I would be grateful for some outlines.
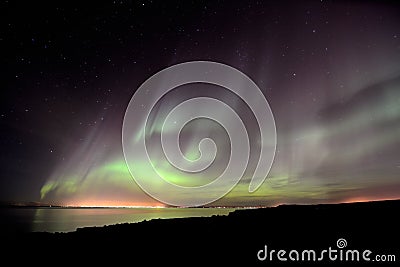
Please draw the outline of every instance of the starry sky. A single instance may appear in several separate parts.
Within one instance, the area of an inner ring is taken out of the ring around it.
[[[251,157],[242,181],[228,194],[213,205],[274,205],[282,203],[327,203],[400,198],[400,6],[390,1],[112,1],[86,5],[77,1],[21,2],[1,1],[0,6],[1,27],[0,34],[2,68],[0,98],[0,201],[13,202],[34,201],[65,205],[160,205],[135,184],[126,166],[122,152],[121,129],[125,111],[132,96],[143,82],[158,71],[178,63],[197,60],[207,60],[227,64],[245,73],[260,87],[274,114],[278,141],[275,159],[267,179],[256,192],[248,194],[249,178],[257,160]],[[193,138],[182,143],[187,158],[198,157],[197,145],[199,136],[213,137],[220,148],[213,167],[192,183],[211,179],[225,167],[229,148],[223,128],[206,120],[193,121],[188,132]],[[251,136],[257,138],[257,131],[252,130],[252,117],[245,105],[217,86],[193,84],[183,94],[175,89],[159,103],[152,120],[155,132],[165,111],[188,97],[209,94],[235,106],[245,119]],[[170,181],[183,184],[187,183],[185,176],[170,169],[163,158],[154,152],[154,165],[159,166]]]

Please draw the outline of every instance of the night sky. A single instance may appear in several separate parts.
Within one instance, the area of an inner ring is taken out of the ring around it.
[[[2,1],[0,5],[1,28],[0,37],[2,65],[0,99],[0,201],[13,202],[35,201],[63,205],[160,205],[136,185],[127,169],[122,152],[121,133],[125,110],[136,89],[149,77],[167,67],[187,61],[206,60],[227,64],[245,73],[257,84],[265,96],[274,114],[278,141],[274,163],[267,179],[257,191],[250,194],[247,190],[254,157],[243,179],[230,193],[214,205],[275,205],[281,203],[325,203],[400,198],[400,5],[388,1],[111,1],[84,5],[79,1],[21,2]],[[223,131],[208,121],[200,121],[193,124],[192,137],[205,131],[220,143],[215,166],[202,177],[206,180],[219,173],[226,163],[224,153],[229,152]],[[184,96],[178,90],[165,97],[158,107],[159,113],[176,105],[183,97],[199,94],[215,94],[228,103],[238,102],[221,89],[203,85],[192,85]],[[196,157],[197,137],[184,143],[188,157]],[[182,174],[170,174],[169,169],[165,173],[171,181],[185,183]],[[251,128],[252,118],[240,102],[239,107]],[[161,168],[166,161],[156,155],[153,163]],[[156,113],[153,121],[155,129],[160,122]]]

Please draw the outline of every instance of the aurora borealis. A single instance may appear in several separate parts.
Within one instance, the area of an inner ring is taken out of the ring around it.
[[[278,139],[275,159],[268,177],[256,192],[248,194],[249,177],[255,166],[255,158],[250,157],[251,164],[239,184],[227,195],[212,205],[273,205],[284,203],[325,203],[400,198],[400,7],[389,1],[278,1],[117,1],[108,3],[84,6],[67,2],[49,3],[41,7],[28,2],[23,10],[15,4],[3,2],[0,11],[5,23],[1,35],[3,68],[0,112],[1,148],[0,200],[10,202],[35,201],[63,205],[114,206],[154,206],[163,205],[144,193],[134,182],[127,169],[122,152],[121,129],[125,110],[136,89],[153,74],[174,64],[196,60],[208,60],[227,64],[247,74],[262,90],[274,114]],[[186,157],[195,159],[199,156],[198,141],[205,136],[214,138],[218,146],[218,154],[212,167],[189,182],[193,184],[212,180],[225,167],[230,147],[223,129],[214,123],[205,120],[192,122],[183,134],[182,146]],[[150,126],[151,133],[160,132],[165,112],[189,97],[210,94],[237,109],[247,119],[246,126],[255,129],[251,113],[241,101],[217,86],[193,85],[183,94],[177,90],[172,92],[158,105]],[[152,163],[172,182],[185,185],[188,181],[183,172],[174,172],[157,149],[156,142],[149,148],[153,156]],[[250,130],[250,135],[257,140],[258,131]]]

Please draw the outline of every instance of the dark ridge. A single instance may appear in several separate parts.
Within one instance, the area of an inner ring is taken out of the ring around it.
[[[108,260],[113,262],[112,266],[119,262],[129,263],[133,266],[140,262],[151,266],[161,262],[167,266],[177,264],[192,265],[196,263],[203,263],[214,267],[216,263],[250,266],[254,265],[275,266],[313,265],[318,267],[321,263],[331,265],[349,265],[366,264],[362,262],[281,262],[276,260],[272,262],[257,260],[257,252],[266,245],[271,249],[299,250],[308,249],[321,250],[330,248],[337,249],[336,241],[343,237],[347,242],[347,249],[370,250],[375,254],[392,254],[396,256],[397,264],[400,259],[400,235],[398,213],[400,209],[400,200],[342,204],[306,205],[284,205],[273,208],[247,209],[236,210],[227,216],[218,216],[195,218],[161,219],[132,224],[123,224],[108,226],[82,228],[70,233],[24,233],[8,235],[4,240],[8,249],[32,254],[43,253],[50,257],[60,257],[66,261],[77,259],[103,263]],[[378,263],[379,266],[396,266],[396,262]],[[377,262],[367,262],[368,266]],[[23,257],[17,260],[27,260]]]

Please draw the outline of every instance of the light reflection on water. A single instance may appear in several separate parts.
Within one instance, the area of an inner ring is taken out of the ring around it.
[[[160,218],[163,219],[170,218],[199,217],[217,215],[226,215],[235,209],[231,208],[36,208],[34,218],[33,216],[31,231],[40,232],[44,231],[49,232],[67,232],[74,231],[78,228],[93,226],[101,226],[122,223],[131,223]]]

